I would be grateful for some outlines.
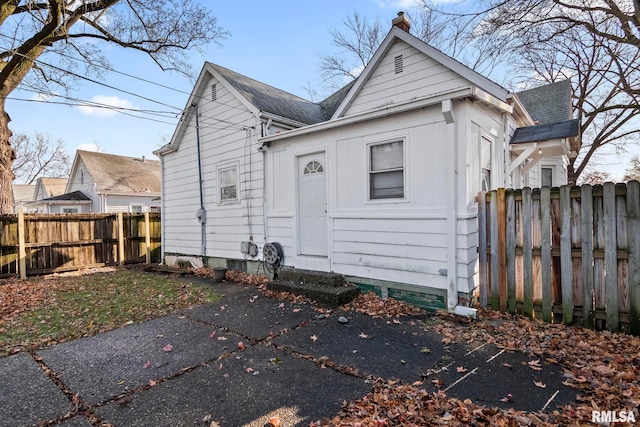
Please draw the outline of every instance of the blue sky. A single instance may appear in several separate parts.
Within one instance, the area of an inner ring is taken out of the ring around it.
[[[197,75],[206,59],[263,82],[303,97],[308,97],[304,87],[308,86],[320,88],[319,73],[319,54],[335,52],[331,44],[330,27],[342,29],[344,20],[356,11],[371,20],[379,19],[389,24],[398,11],[407,9],[415,0],[377,0],[267,1],[236,0],[236,1],[206,1],[221,26],[231,33],[219,46],[212,43],[204,54],[192,54],[192,67]],[[150,116],[154,121],[119,113],[106,109],[86,108],[42,102],[30,102],[8,99],[6,107],[12,120],[10,126],[13,132],[31,135],[35,132],[49,134],[53,140],[61,139],[72,159],[76,149],[88,149],[97,144],[102,152],[121,155],[154,157],[152,152],[164,143],[173,133],[180,109],[184,108],[194,82],[181,75],[163,72],[143,54],[104,44],[105,52],[117,73],[109,73],[100,81],[123,91],[79,79],[72,97],[131,108],[165,112],[162,116]],[[10,98],[33,99],[38,98],[32,91],[18,90],[13,92]],[[162,104],[148,101],[140,97],[149,98]],[[121,72],[138,78],[127,77]]]

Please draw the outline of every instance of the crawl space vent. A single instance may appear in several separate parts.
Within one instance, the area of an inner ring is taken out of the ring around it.
[[[399,55],[394,58],[395,70],[395,74],[398,74],[403,72],[403,55]]]

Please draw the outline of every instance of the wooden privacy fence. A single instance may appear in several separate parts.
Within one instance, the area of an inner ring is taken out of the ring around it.
[[[517,312],[549,322],[563,322],[567,324],[580,324],[587,327],[640,334],[640,182],[632,181],[626,184],[607,183],[603,185],[574,187],[510,190],[500,189],[486,193],[480,193],[478,199],[480,293],[480,305],[513,313]]]
[[[95,214],[25,214],[21,212],[16,215],[0,215],[0,277],[7,277],[32,275],[135,262],[145,262],[160,261],[160,213],[133,214],[129,213]]]

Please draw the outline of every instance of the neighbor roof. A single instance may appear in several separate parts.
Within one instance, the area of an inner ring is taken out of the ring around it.
[[[512,144],[536,142],[577,136],[579,132],[579,120],[577,119],[570,120],[561,122],[535,125],[516,129],[512,137],[511,142]]]
[[[542,124],[561,122],[572,119],[572,104],[571,99],[572,89],[570,80],[563,80],[516,93],[516,94],[533,120]]]
[[[48,198],[43,200],[46,201],[91,201],[91,199],[82,192],[78,190],[70,193],[67,193],[53,197]]]
[[[132,193],[137,192],[160,193],[161,177],[160,161],[101,153],[78,150],[76,154],[77,158],[74,162],[74,174],[77,160],[81,159],[87,171],[95,183],[97,192],[109,192]]]
[[[43,187],[46,193],[49,197],[56,196],[64,193],[66,189],[67,183],[67,178],[53,178],[43,177],[39,178],[37,182]]]
[[[17,184],[12,184],[12,188],[14,200],[14,202],[24,202],[33,200],[35,185]]]

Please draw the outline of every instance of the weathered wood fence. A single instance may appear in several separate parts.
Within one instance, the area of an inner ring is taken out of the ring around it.
[[[563,322],[567,324],[580,324],[587,327],[640,334],[640,182],[634,181],[625,184],[611,184],[590,186],[511,190],[500,189],[478,195],[479,239],[480,303],[502,311],[517,312],[549,322]]]
[[[133,214],[129,213],[97,214],[20,214],[14,215],[0,215],[0,277],[7,277],[32,275],[135,262],[145,262],[160,261],[160,213]]]

